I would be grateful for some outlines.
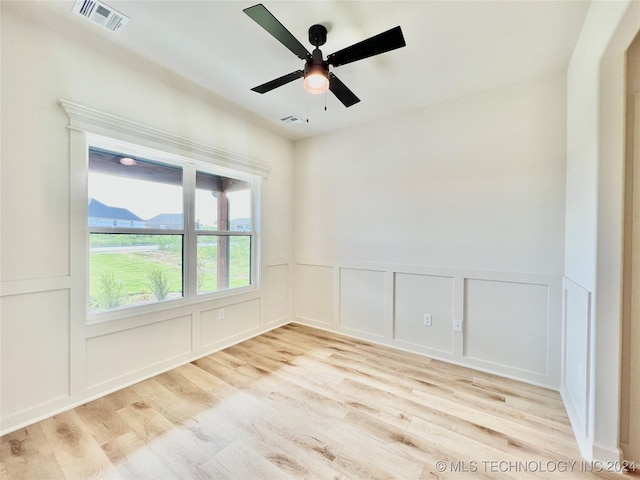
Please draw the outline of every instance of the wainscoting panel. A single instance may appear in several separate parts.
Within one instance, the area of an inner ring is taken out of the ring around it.
[[[203,311],[200,316],[201,320],[200,328],[201,330],[201,344],[205,349],[209,349],[217,344],[225,342],[234,337],[245,335],[252,330],[258,329],[260,321],[260,299],[255,299],[245,302],[228,305],[218,308]]]
[[[453,311],[453,278],[441,276],[395,273],[395,282],[394,339],[400,341],[418,346],[422,346],[449,353],[453,353],[453,335],[452,331]],[[431,326],[424,326],[424,313],[432,316]]]
[[[521,283],[489,280],[466,279],[465,287],[464,355],[473,359],[513,368],[543,376],[547,375],[548,371],[549,289],[547,285]]]
[[[271,265],[266,267],[264,271],[264,278],[266,286],[266,305],[265,322],[267,325],[273,323],[286,321],[289,317],[289,264],[283,264],[281,265]]]
[[[86,345],[87,351],[87,382],[89,389],[123,377],[127,377],[137,372],[171,360],[190,353],[192,349],[191,340],[191,316],[183,316],[177,318],[87,339]]]
[[[315,262],[311,259],[297,264],[293,285],[297,308],[293,321],[316,327],[504,376],[556,389],[560,387],[562,332],[562,285],[560,276],[471,270],[453,268],[369,263],[347,263]],[[330,318],[331,305],[336,305],[334,316],[339,321],[321,323],[317,319],[321,314]],[[453,319],[462,321],[462,332],[453,332]],[[432,326],[424,326],[424,314],[432,314]]]
[[[340,268],[340,326],[346,329],[368,334],[383,336],[385,331],[385,271],[345,268]]]
[[[333,325],[334,295],[333,267],[307,264],[298,264],[296,272],[296,284],[294,297],[296,300],[296,317],[302,319],[312,324],[329,325]]]
[[[6,296],[2,297],[0,317],[1,342],[0,373],[3,387],[0,391],[0,404],[3,419],[22,411],[66,397],[70,395],[70,385],[69,290],[54,290],[43,292]]]
[[[565,277],[563,284],[564,300],[564,370],[562,392],[566,408],[576,434],[577,438],[588,438],[588,407],[589,365],[588,349],[590,340],[590,332],[591,314],[590,308],[591,296],[590,291]],[[571,341],[566,340],[571,337]]]

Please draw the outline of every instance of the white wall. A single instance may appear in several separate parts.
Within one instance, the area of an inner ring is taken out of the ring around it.
[[[640,2],[592,2],[568,69],[567,164],[564,302],[564,367],[561,391],[583,456],[605,460],[619,460],[620,328],[621,313],[622,212],[624,166],[624,113],[625,51],[640,27]]]
[[[107,44],[111,39],[88,31],[72,32],[41,23],[16,2],[2,2],[1,183],[1,370],[1,431],[5,431],[118,388],[286,322],[290,321],[292,237],[292,143],[250,122],[250,115],[184,80],[129,53]],[[86,324],[86,319],[74,313],[84,276],[71,269],[79,253],[70,247],[78,210],[73,200],[84,189],[81,172],[70,171],[70,148],[69,119],[58,103],[61,97],[123,118],[232,153],[254,158],[272,166],[263,188],[263,288],[252,293],[95,324]],[[218,321],[217,309],[225,307],[225,321]]]
[[[563,270],[566,98],[566,77],[562,73],[444,103],[393,118],[295,143],[295,257],[298,264],[296,284],[296,317],[299,321],[552,387],[560,386],[560,281]],[[464,333],[452,332],[452,319],[464,320]],[[432,327],[422,326],[424,312],[433,314]]]

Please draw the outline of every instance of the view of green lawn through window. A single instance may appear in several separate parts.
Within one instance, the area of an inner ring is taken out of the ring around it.
[[[90,309],[96,312],[152,303],[159,301],[181,298],[183,294],[182,249],[182,235],[162,236],[152,235],[90,234]],[[218,292],[217,273],[217,250],[219,237],[200,235],[198,241],[198,264],[197,281],[198,293]],[[231,236],[229,242],[229,288],[236,288],[250,285],[251,247],[249,236]]]
[[[198,266],[197,285],[199,294],[214,292],[218,290],[218,280],[217,276],[218,258],[218,247],[221,236],[198,235]],[[247,286],[251,284],[251,248],[250,237],[246,236],[230,236],[229,238],[229,288],[237,288]]]
[[[89,301],[91,311],[103,311],[183,297],[182,249],[182,235],[173,235],[167,236],[147,235],[90,234],[90,286]]]
[[[128,156],[92,147],[89,151],[88,212],[89,242],[89,312],[94,314],[172,300],[252,285],[252,256],[251,181]],[[195,201],[195,217],[187,226],[183,212],[189,193]],[[185,191],[183,175],[191,175],[192,192]],[[188,239],[197,236],[195,251],[190,251]],[[184,265],[195,265],[194,271],[187,271]]]

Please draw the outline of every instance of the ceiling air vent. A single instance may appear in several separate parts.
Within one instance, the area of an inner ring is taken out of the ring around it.
[[[97,0],[76,0],[73,9],[74,13],[101,26],[114,33],[119,33],[129,20],[128,17],[109,6]]]
[[[305,123],[305,121],[301,118],[293,114],[281,118],[282,123],[292,124]]]

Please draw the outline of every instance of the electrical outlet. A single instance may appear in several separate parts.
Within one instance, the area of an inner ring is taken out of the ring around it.
[[[221,320],[225,318],[225,313],[224,308],[222,308],[218,310],[218,319]]]
[[[463,330],[463,322],[462,320],[454,319],[453,322],[453,331],[456,332],[460,332],[460,334]]]
[[[432,326],[432,315],[430,314],[426,314],[426,312],[423,316],[423,325],[426,326]]]

